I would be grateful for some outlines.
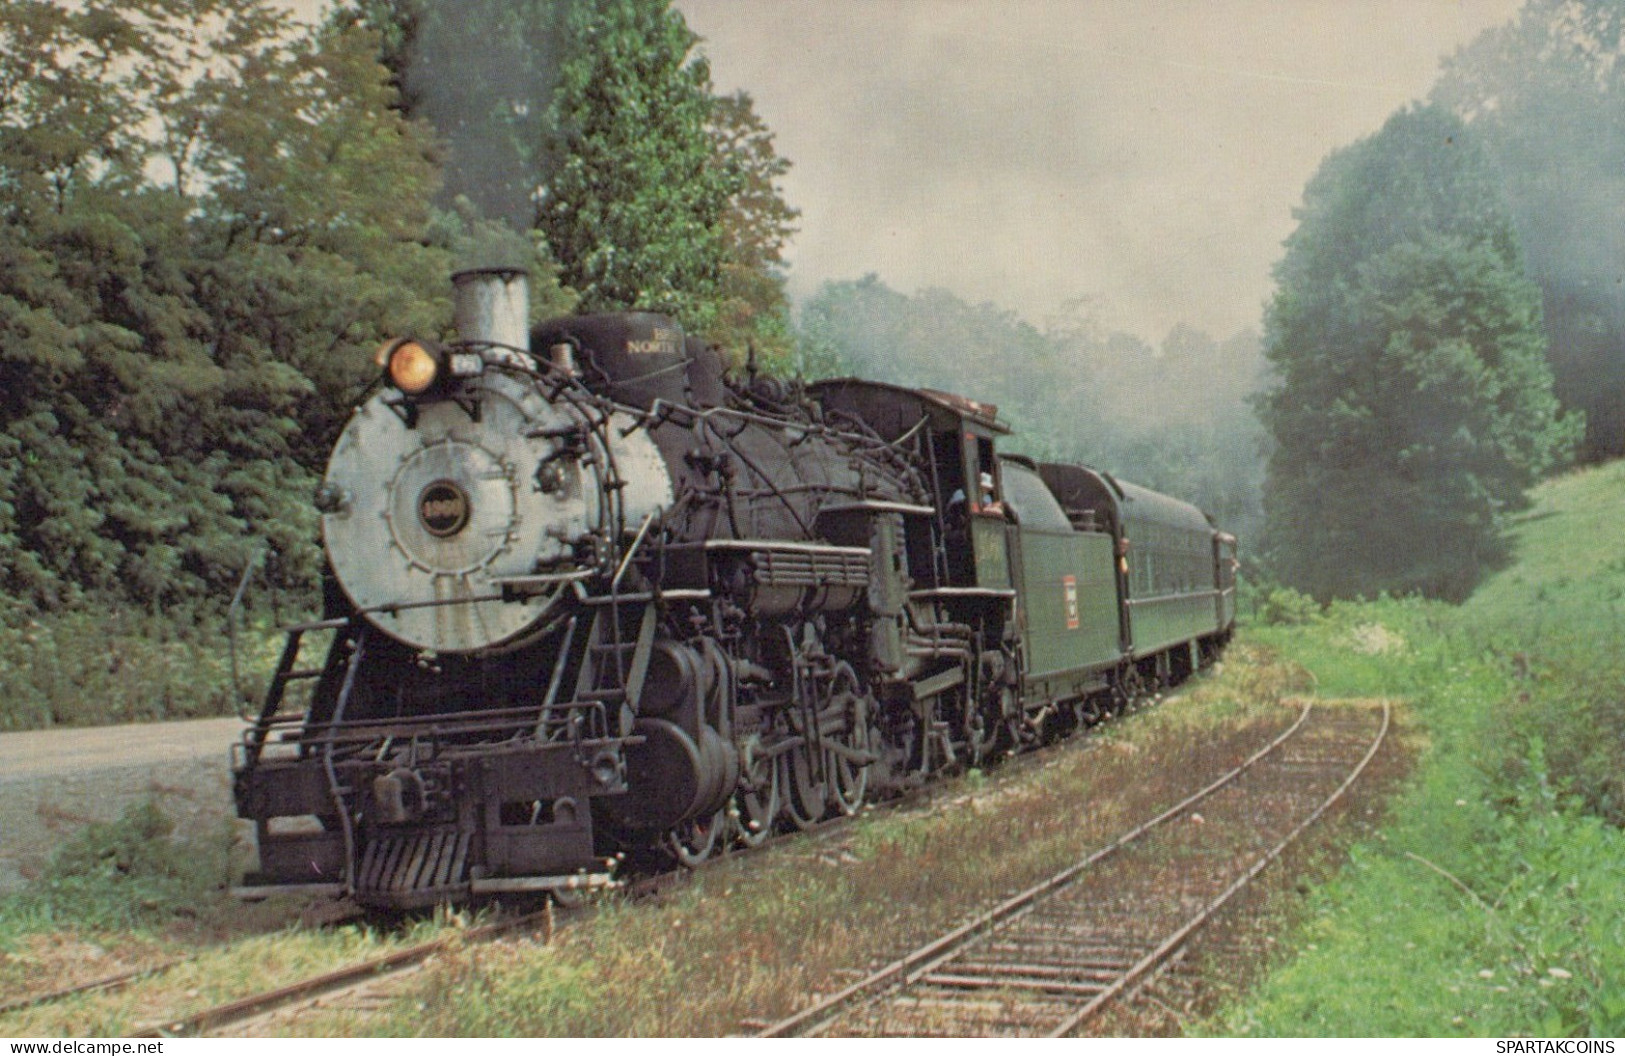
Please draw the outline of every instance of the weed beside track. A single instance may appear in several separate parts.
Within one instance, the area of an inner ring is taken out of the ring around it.
[[[1373,740],[1369,710],[1305,708],[1298,721],[1260,750],[1195,793],[1034,887],[773,1027],[767,1033],[857,1034],[864,1036],[1064,1035],[1092,1027],[1100,1015],[1186,944],[1190,936],[1240,892],[1353,784],[1369,763],[1390,727],[1390,708],[1384,702]]]
[[[1552,768],[1539,737],[1522,724],[1531,712],[1550,703],[1544,722],[1562,718],[1564,680],[1542,678],[1536,660],[1493,648],[1475,602],[1460,610],[1430,603],[1387,600],[1359,605],[1341,604],[1304,625],[1256,630],[1316,672],[1323,693],[1384,692],[1404,696],[1422,748],[1416,772],[1394,801],[1391,823],[1353,844],[1345,867],[1268,926],[1291,955],[1281,957],[1255,990],[1233,995],[1215,1016],[1188,1028],[1217,1034],[1407,1036],[1618,1035],[1625,1025],[1625,904],[1619,899],[1618,876],[1625,849],[1622,833],[1588,810],[1583,781]],[[1403,646],[1380,653],[1362,653],[1352,632],[1376,623]]]
[[[641,905],[610,899],[547,947],[522,937],[474,948],[455,944],[422,970],[360,1007],[316,1011],[263,1027],[306,1034],[725,1034],[748,1030],[750,1019],[781,1014],[940,930],[942,921],[967,916],[1050,873],[1196,788],[1256,749],[1297,714],[1290,701],[1312,685],[1304,671],[1245,644],[1234,649],[1221,674],[1199,678],[1163,705],[1105,725],[1038,760],[992,773],[972,771],[938,787],[928,805],[863,815],[845,829],[817,840],[786,841],[749,860],[725,860]],[[120,997],[88,995],[1,1020],[2,1029],[45,1034],[90,1023],[108,1034],[252,991],[245,978],[287,980],[382,952],[456,922],[425,922],[409,937],[344,927],[328,933],[299,930],[236,941],[157,982],[139,984]]]

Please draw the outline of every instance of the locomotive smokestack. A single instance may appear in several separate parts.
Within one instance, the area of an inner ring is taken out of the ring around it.
[[[453,275],[455,324],[462,341],[481,342],[518,351],[528,351],[528,280],[523,270],[512,268],[483,268],[462,271]]]

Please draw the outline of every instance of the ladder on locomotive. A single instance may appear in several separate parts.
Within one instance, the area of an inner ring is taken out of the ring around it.
[[[556,704],[561,681],[568,668],[577,619],[572,618],[557,660],[553,680],[539,714],[536,733],[543,740],[593,739],[618,735],[618,705],[641,691],[655,630],[655,609],[649,604],[629,606],[630,597],[615,592],[585,601],[591,608],[588,636],[574,682],[574,692],[563,704]],[[284,647],[267,689],[261,710],[246,738],[249,765],[256,763],[275,726],[293,719],[280,713],[291,684],[321,678],[326,672],[325,664],[299,667],[304,636],[311,631],[342,630],[358,622],[352,617],[289,625]],[[350,689],[365,627],[356,627],[356,645],[345,667],[344,690]],[[347,701],[338,701],[340,711]]]
[[[622,704],[639,699],[647,673],[656,630],[657,612],[649,593],[624,594],[621,589],[625,575],[660,511],[650,511],[621,561],[606,594],[581,599],[591,609],[591,622],[571,702],[563,708],[553,706],[556,687],[550,687],[537,735],[549,740],[617,737],[630,733],[621,726]],[[573,619],[558,661],[561,673],[575,628]]]
[[[552,707],[544,712],[545,739],[596,739],[624,735],[620,722],[621,705],[639,696],[647,672],[657,616],[653,604],[628,605],[625,598],[615,593],[587,600],[593,611],[571,703],[564,708]]]
[[[255,764],[278,719],[289,686],[294,683],[318,679],[327,671],[325,663],[304,667],[299,666],[304,635],[312,631],[334,630],[340,631],[356,622],[353,617],[314,621],[291,625],[285,628],[286,638],[282,652],[267,689],[261,711],[247,737],[249,766]],[[357,666],[361,650],[361,628],[357,628],[356,639],[347,667],[344,685],[347,690],[353,682],[353,670]]]

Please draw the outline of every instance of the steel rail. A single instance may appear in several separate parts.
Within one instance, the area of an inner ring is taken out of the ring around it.
[[[1084,1023],[1098,1015],[1129,987],[1179,949],[1189,937],[1268,866],[1278,859],[1292,843],[1342,797],[1364,771],[1383,743],[1390,726],[1390,704],[1385,700],[1382,705],[1382,722],[1377,735],[1361,760],[1334,792],[1225,890],[1091,1001],[1065,1020],[1047,1036],[1054,1038],[1066,1037]]]
[[[124,990],[138,980],[166,973],[181,965],[189,962],[192,958],[179,958],[143,968],[133,969],[23,998],[10,1000],[0,1004],[0,1016],[61,1001],[75,996]]]
[[[171,1018],[138,1029],[125,1036],[134,1038],[198,1037],[205,1031],[245,1020],[292,1004],[419,964],[456,943],[489,941],[505,934],[535,925],[551,930],[552,911],[550,902],[543,910],[506,921],[484,925],[462,932],[427,941],[278,988],[220,1004],[183,1016]]]
[[[482,926],[454,936],[445,936],[274,989],[250,995],[183,1016],[144,1026],[126,1036],[134,1038],[201,1037],[205,1031],[238,1023],[414,967],[454,942],[485,941],[541,920],[544,933],[553,931],[552,907],[505,922]],[[772,840],[756,847],[731,848],[693,867],[672,869],[640,877],[626,886],[625,894],[633,900],[658,898],[708,868],[735,863],[750,855],[815,845],[841,833],[857,816],[838,814],[779,840]],[[189,961],[182,959],[149,969],[135,971],[0,1007],[0,1013],[51,1002],[80,993],[122,989],[147,976],[160,974]],[[903,809],[946,792],[939,784],[930,784],[874,806],[881,810]],[[1048,754],[1040,752],[1024,758],[1039,760]],[[573,907],[561,905],[568,913]]]
[[[195,1037],[205,1030],[236,1023],[362,982],[369,982],[420,963],[454,940],[449,935],[272,990],[243,997],[198,1012],[138,1028],[129,1038]],[[858,815],[837,814],[805,829],[754,847],[732,847],[695,866],[667,870],[642,877],[628,884],[624,893],[633,899],[657,898],[706,869],[737,862],[750,855],[814,846],[841,833]],[[196,958],[182,958],[144,969],[139,969],[0,1005],[2,1014],[63,1000],[74,995],[123,990],[141,979],[165,973]],[[877,811],[903,810],[947,792],[938,782],[912,789],[903,795],[871,805]],[[550,911],[544,910],[511,921],[472,929],[455,937],[459,941],[481,941],[545,918]],[[1036,764],[1049,753],[1039,752],[1020,757]],[[554,925],[547,923],[542,930],[550,931]]]
[[[908,986],[956,956],[969,941],[1021,915],[1049,895],[1073,883],[1078,876],[1152,830],[1238,779],[1244,772],[1275,751],[1300,730],[1314,707],[1307,703],[1296,719],[1286,730],[1226,774],[1066,869],[1010,898],[958,928],[892,962],[796,1014],[763,1028],[756,1037],[785,1037],[799,1033],[816,1034],[836,1019],[841,1011],[858,1000],[899,985]]]
[[[116,973],[29,996],[0,1003],[0,1015],[57,1003],[76,996],[98,994],[114,993],[128,989],[138,982],[167,974],[184,965],[195,963],[202,954],[222,948],[218,946],[210,946],[181,957],[177,957],[144,967]],[[331,920],[319,922],[317,926],[323,929],[352,922],[363,916],[359,911],[349,910]]]

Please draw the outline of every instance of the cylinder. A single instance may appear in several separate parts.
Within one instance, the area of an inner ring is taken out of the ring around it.
[[[693,702],[695,698],[700,669],[703,662],[694,651],[683,645],[667,640],[655,642],[651,653],[648,670],[641,697],[637,703],[640,715],[665,716]]]
[[[520,351],[528,351],[528,280],[524,271],[512,268],[487,268],[461,271],[453,275],[455,323],[459,336],[465,342],[483,343]]]

